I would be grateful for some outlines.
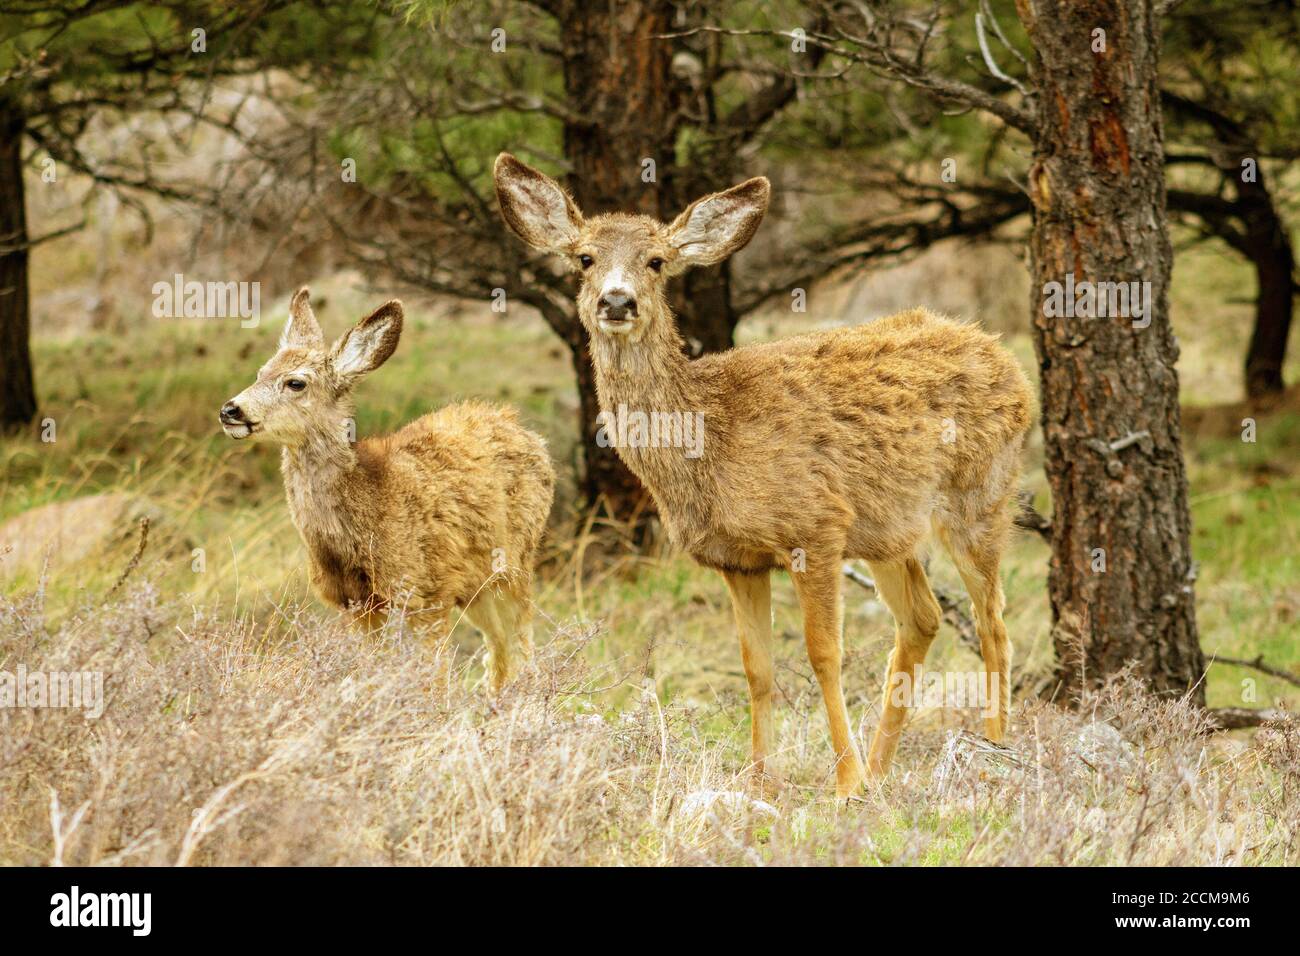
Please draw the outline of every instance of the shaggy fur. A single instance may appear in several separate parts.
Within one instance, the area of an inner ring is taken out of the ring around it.
[[[613,214],[584,219],[559,185],[504,153],[496,163],[496,184],[505,220],[529,244],[567,257],[583,274],[578,313],[590,333],[601,409],[703,414],[704,453],[688,458],[679,447],[616,446],[617,452],[652,493],[672,539],[701,563],[723,572],[731,592],[751,696],[753,765],[761,775],[770,748],[772,672],[769,571],[790,569],[803,611],[808,654],[822,688],[837,758],[837,792],[843,797],[858,788],[864,774],[849,728],[840,681],[842,561],[865,558],[898,625],[881,719],[867,761],[875,776],[888,770],[911,697],[910,681],[937,631],[941,614],[917,554],[932,529],[952,555],[972,597],[992,706],[985,733],[1000,741],[1008,718],[1010,645],[1002,621],[1003,595],[997,569],[1012,521],[1008,503],[1016,491],[1021,447],[1031,420],[1032,392],[1017,362],[991,335],[918,309],[858,327],[830,330],[688,360],[666,299],[666,279],[693,265],[719,262],[748,242],[766,210],[771,187],[761,178],[699,200],[668,226],[644,216]]]
[[[388,302],[327,350],[304,288],[293,297],[290,318],[278,352],[259,372],[256,382],[229,402],[222,412],[223,429],[234,438],[257,437],[282,443],[282,469],[291,517],[308,550],[312,584],[323,601],[351,611],[368,627],[392,604],[422,612],[441,630],[452,607],[461,607],[488,638],[493,688],[498,690],[532,651],[530,591],[533,566],[553,498],[554,472],[543,439],[522,427],[514,410],[473,402],[455,404],[419,418],[391,435],[352,442],[352,385],[392,355],[402,328],[401,303]]]

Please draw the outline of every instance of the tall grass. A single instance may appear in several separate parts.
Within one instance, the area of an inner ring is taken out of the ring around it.
[[[52,631],[43,619],[43,592],[0,603],[0,662],[24,661],[31,671],[103,670],[108,707],[97,721],[72,710],[0,710],[0,864],[542,864],[1294,864],[1300,861],[1300,732],[1269,728],[1248,744],[1208,735],[1198,713],[1181,702],[1148,700],[1135,686],[1118,680],[1071,713],[1040,702],[1021,704],[1008,747],[994,747],[964,730],[921,731],[906,738],[896,775],[846,806],[834,802],[829,755],[811,687],[799,693],[779,732],[777,764],[786,784],[763,801],[747,794],[743,763],[708,733],[713,708],[703,702],[661,702],[645,672],[621,675],[591,667],[584,651],[593,630],[561,626],[523,677],[494,701],[477,688],[479,670],[447,644],[428,648],[413,623],[395,616],[378,636],[362,639],[308,608],[284,604],[267,620],[210,608],[167,628],[177,614],[146,582],[107,602],[88,601]],[[630,691],[616,710],[606,705],[619,688]]]

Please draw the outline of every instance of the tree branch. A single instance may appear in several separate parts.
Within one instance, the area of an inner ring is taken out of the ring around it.
[[[1262,654],[1251,660],[1219,656],[1215,656],[1210,663],[1223,663],[1257,670],[1268,675],[1285,681],[1300,688],[1300,676],[1265,663]]]
[[[1290,722],[1296,720],[1296,715],[1280,709],[1230,708],[1208,708],[1206,712],[1213,722],[1215,730],[1228,730],[1258,727],[1268,723],[1281,722]]]

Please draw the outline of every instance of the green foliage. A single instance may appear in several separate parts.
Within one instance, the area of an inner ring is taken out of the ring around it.
[[[95,4],[69,8],[33,6],[32,11],[0,15],[0,97],[33,121],[48,115],[57,122],[61,114],[114,107],[123,109],[146,108],[176,92],[176,84],[186,80],[207,82],[218,76],[310,65],[315,71],[327,71],[356,63],[359,57],[376,55],[375,11],[366,5],[332,0],[232,0],[166,0],[105,7]]]
[[[1265,155],[1292,159],[1300,154],[1300,60],[1295,55],[1300,38],[1300,12],[1291,3],[1261,0],[1225,5],[1208,0],[1194,0],[1176,7],[1163,32],[1162,76],[1165,86],[1224,114],[1239,125]],[[1175,111],[1166,111],[1171,141],[1203,142],[1203,125]]]

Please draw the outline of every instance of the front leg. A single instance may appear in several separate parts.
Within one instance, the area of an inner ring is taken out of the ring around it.
[[[730,592],[751,703],[751,762],[754,773],[761,779],[765,771],[765,761],[771,752],[773,736],[772,707],[773,679],[772,646],[772,625],[770,599],[770,571],[759,572],[723,571]]]
[[[853,795],[861,788],[865,778],[862,762],[852,738],[841,682],[842,638],[842,614],[840,580],[840,561],[837,555],[836,560],[809,566],[806,571],[793,571],[791,575],[803,613],[806,645],[809,659],[821,687],[836,759],[837,797],[843,799]]]

